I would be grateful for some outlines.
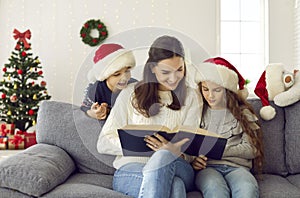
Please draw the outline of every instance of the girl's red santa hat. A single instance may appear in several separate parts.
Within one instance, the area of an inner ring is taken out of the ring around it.
[[[276,114],[275,108],[271,106],[269,101],[273,101],[275,96],[284,91],[285,91],[285,84],[283,81],[284,68],[283,64],[279,63],[274,63],[268,65],[265,70],[262,74],[256,86],[254,91],[257,96],[261,99],[262,106],[263,106],[260,110],[260,115],[262,119],[266,120],[270,120],[274,118]]]
[[[88,79],[91,83],[97,80],[102,81],[106,79],[117,71],[125,67],[134,67],[136,63],[135,58],[132,52],[132,51],[124,49],[124,47],[118,44],[113,43],[109,43],[107,44],[103,44],[99,47],[95,53],[93,60],[94,64],[92,68],[88,73]]]
[[[248,97],[248,91],[246,87],[245,86],[246,82],[245,80],[235,67],[229,62],[225,59],[220,57],[214,57],[216,58],[211,58],[204,61],[204,63],[200,64],[198,68],[198,71],[195,77],[195,82],[198,84],[203,81],[210,81],[222,86],[229,90],[230,90],[236,93],[245,99]]]

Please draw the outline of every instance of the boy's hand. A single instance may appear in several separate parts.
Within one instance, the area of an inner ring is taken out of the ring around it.
[[[99,103],[97,102],[92,105],[90,111],[91,109],[91,116],[97,119],[101,120],[106,118],[108,113],[109,113],[109,111],[108,104],[106,103],[101,103],[101,105],[97,104]]]
[[[207,161],[207,157],[203,155],[201,155],[197,157],[193,160],[192,165],[192,167],[196,170],[198,170],[205,169],[207,164],[206,161]]]

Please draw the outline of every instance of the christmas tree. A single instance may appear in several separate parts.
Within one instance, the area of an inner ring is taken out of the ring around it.
[[[1,120],[9,124],[15,124],[15,127],[22,131],[27,131],[31,126],[35,125],[40,101],[50,99],[51,96],[48,95],[46,87],[46,82],[42,80],[43,74],[41,63],[36,55],[33,59],[32,53],[30,53],[31,48],[31,44],[26,41],[31,38],[31,34],[30,29],[22,33],[15,29],[14,32],[14,38],[18,39],[17,44],[9,59],[9,63],[5,64],[2,70],[3,72],[3,78],[0,83],[0,91],[1,95],[0,102],[0,115]]]

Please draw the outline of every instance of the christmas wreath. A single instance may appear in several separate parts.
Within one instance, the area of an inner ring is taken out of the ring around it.
[[[85,22],[85,23],[81,29],[80,31],[80,35],[84,43],[89,45],[91,46],[95,46],[97,45],[105,39],[107,38],[108,34],[108,32],[104,23],[99,20],[96,20],[92,19]],[[93,37],[90,35],[92,30],[94,30],[94,29],[98,31],[99,32],[98,37]]]

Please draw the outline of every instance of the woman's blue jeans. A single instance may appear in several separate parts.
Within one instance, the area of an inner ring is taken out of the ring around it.
[[[222,197],[227,198],[259,198],[259,191],[257,182],[254,176],[247,169],[228,166],[226,165],[210,165],[204,169],[198,172],[196,176],[195,181],[196,188],[202,192],[204,198],[218,198]]]
[[[190,164],[181,158],[173,155],[172,153],[166,150],[160,150],[155,152],[147,163],[148,164],[136,163],[129,163],[123,166],[115,172],[113,180],[113,189],[124,194],[134,197],[145,198],[166,198],[170,197],[175,198],[182,198],[186,197],[186,192],[192,189],[193,185],[194,177],[194,173],[193,169]]]

